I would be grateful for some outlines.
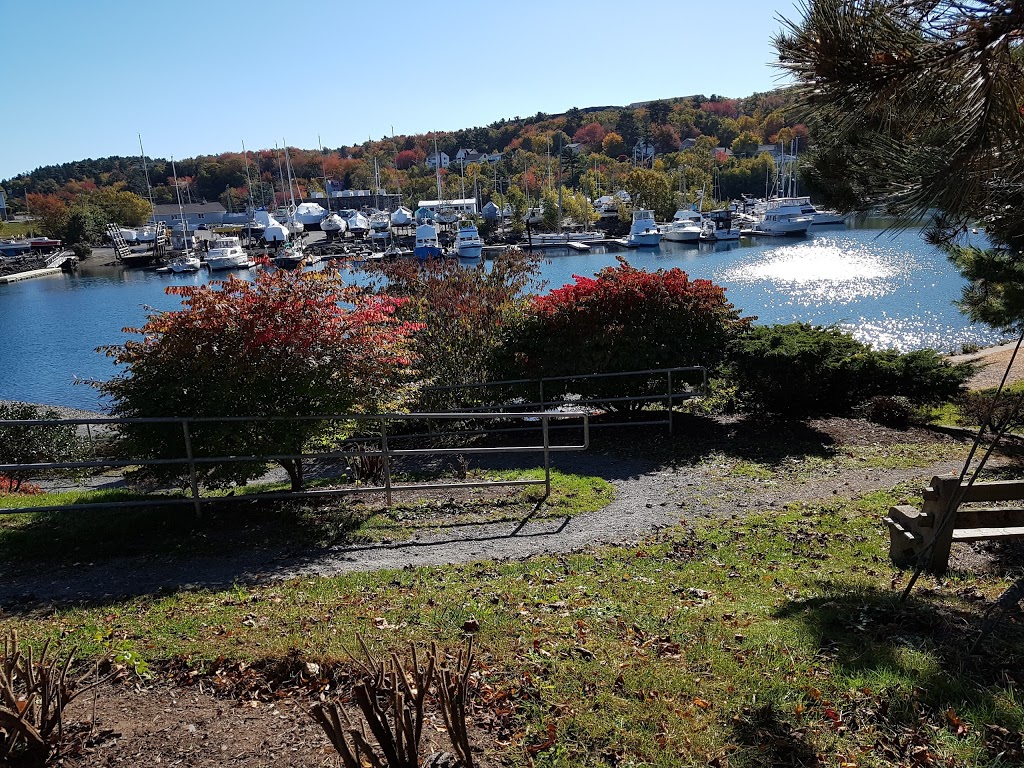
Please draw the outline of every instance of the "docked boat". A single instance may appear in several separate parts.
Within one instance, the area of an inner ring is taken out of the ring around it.
[[[119,233],[122,239],[129,245],[137,243],[138,237],[138,231],[135,229],[125,227],[127,228],[120,228]]]
[[[313,231],[321,229],[320,225],[327,213],[325,209],[317,203],[308,202],[299,204],[295,209],[292,215],[294,220],[303,225],[304,230],[309,230]]]
[[[762,218],[753,225],[752,232],[756,235],[781,236],[805,236],[813,220],[811,216],[803,214],[801,206],[777,201],[769,202],[769,205]]]
[[[830,226],[845,225],[845,218],[834,211],[817,209],[811,202],[809,197],[778,198],[768,201],[768,210],[774,207],[784,207],[799,208],[800,215],[812,217],[811,226]]]
[[[327,234],[328,238],[344,234],[348,228],[346,221],[336,213],[329,213],[319,222],[319,228]]]
[[[409,226],[414,222],[413,212],[404,206],[399,206],[390,216],[390,223],[394,226]]]
[[[687,209],[681,209],[676,211],[672,222],[661,227],[662,236],[665,241],[691,243],[698,242],[701,238],[703,227],[703,215],[698,211]]]
[[[471,221],[466,220],[461,223],[456,238],[455,245],[458,256],[463,259],[479,259],[481,254],[484,243],[480,237],[476,225]]]
[[[661,234],[655,222],[653,210],[645,209],[637,209],[633,213],[631,230],[626,240],[627,247],[655,247],[659,245],[661,238]]]
[[[193,253],[189,252],[183,254],[179,257],[169,262],[168,266],[172,273],[180,273],[199,272],[201,265],[201,260]]]
[[[530,207],[524,216],[524,223],[531,226],[535,226],[541,223],[543,219],[543,207]]]
[[[300,268],[306,265],[307,261],[307,256],[305,251],[300,242],[294,241],[282,247],[278,253],[273,259],[273,263],[278,267],[284,269],[293,269]]]
[[[415,246],[413,253],[418,259],[424,260],[432,258],[439,258],[442,254],[442,250],[439,243],[437,230],[436,226],[430,223],[417,225],[416,230]]]
[[[247,253],[242,246],[239,237],[226,236],[215,239],[212,243],[206,258],[207,265],[210,270],[241,269],[247,268],[253,265]]]

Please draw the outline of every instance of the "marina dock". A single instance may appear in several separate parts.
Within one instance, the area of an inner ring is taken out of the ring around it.
[[[49,268],[37,269],[11,274],[6,276],[0,277],[0,284],[7,284],[37,277],[62,273],[61,267],[51,267]]]

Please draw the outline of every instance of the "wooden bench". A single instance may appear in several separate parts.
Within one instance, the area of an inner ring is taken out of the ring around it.
[[[894,506],[883,520],[890,530],[890,556],[895,565],[912,566],[924,550],[935,541],[926,569],[940,575],[947,570],[952,543],[1024,538],[1024,480],[978,482],[969,487],[964,483],[964,495],[952,525],[943,525],[959,486],[959,479],[934,477],[923,493],[922,509],[907,505]],[[1018,502],[1018,505],[992,505],[998,502]]]

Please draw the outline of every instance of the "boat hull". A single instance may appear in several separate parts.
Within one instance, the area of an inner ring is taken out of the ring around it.
[[[657,232],[639,233],[630,234],[626,241],[627,247],[635,248],[642,247],[655,247],[659,245],[662,235]]]

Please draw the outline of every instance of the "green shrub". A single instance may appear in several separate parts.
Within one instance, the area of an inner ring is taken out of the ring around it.
[[[917,410],[908,398],[901,396],[877,395],[869,400],[864,407],[864,417],[869,421],[887,426],[899,428],[906,428],[914,420]]]
[[[795,416],[822,414],[848,414],[858,405],[876,396],[902,396],[914,405],[938,404],[958,397],[973,369],[969,364],[952,365],[931,349],[902,354],[892,350],[876,351],[835,327],[818,327],[803,323],[792,324],[755,327],[734,342],[730,350],[731,374],[747,406],[753,410]]]
[[[66,424],[54,425],[0,425],[0,464],[29,464],[73,461],[84,455],[84,441],[79,437],[75,426]],[[61,414],[55,410],[29,404],[12,402],[0,404],[0,420],[12,420],[25,421],[62,419]],[[8,480],[5,487],[11,492],[19,492],[25,479],[45,473],[19,470],[7,471]]]

